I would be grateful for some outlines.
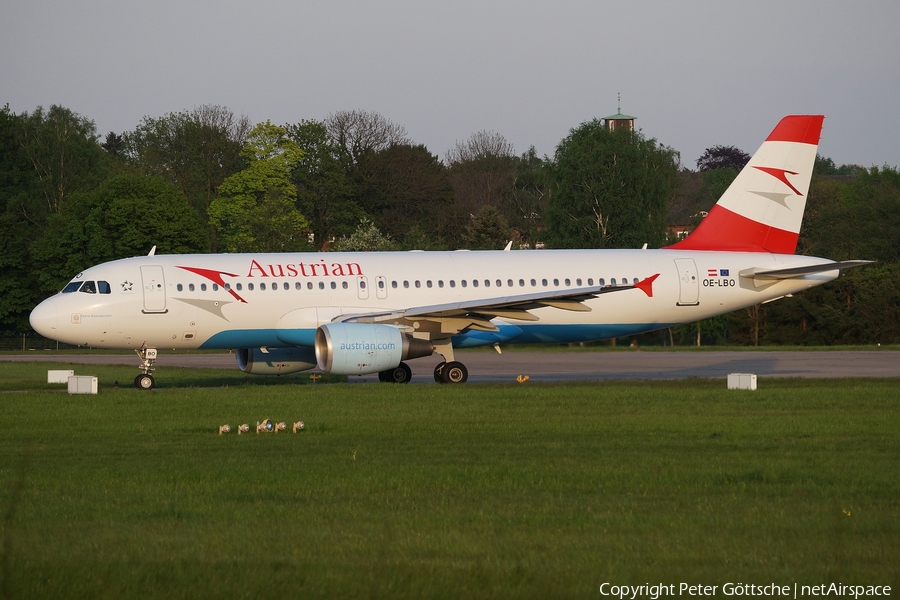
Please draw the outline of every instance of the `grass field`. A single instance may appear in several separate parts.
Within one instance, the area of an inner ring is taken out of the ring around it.
[[[134,368],[92,367],[103,387],[97,396],[74,396],[44,389],[47,365],[0,364],[3,390],[0,396],[0,598],[377,598],[600,597],[599,584],[694,583],[818,584],[836,582],[871,585],[900,585],[900,387],[897,380],[761,380],[758,392],[725,391],[723,381],[702,381],[521,385],[291,385],[291,379],[251,380],[238,373],[167,369],[166,387],[150,392],[109,388],[111,377],[134,376]],[[254,423],[266,418],[307,423],[303,434],[216,435],[220,424]]]

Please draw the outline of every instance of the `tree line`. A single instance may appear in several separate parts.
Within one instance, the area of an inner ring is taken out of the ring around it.
[[[671,226],[696,224],[750,157],[733,146],[712,146],[697,162],[696,171],[681,166],[679,153],[638,131],[610,131],[596,118],[572,128],[551,156],[538,156],[533,148],[519,155],[501,134],[482,130],[459,142],[441,158],[410,138],[404,127],[376,113],[358,110],[335,112],[321,121],[305,120],[290,124],[256,123],[214,104],[141,120],[133,130],[99,136],[93,121],[59,105],[16,114],[6,106],[0,112],[0,329],[25,331],[30,309],[91,264],[147,253],[153,245],[161,253],[285,251],[499,249],[511,240],[516,248],[566,248],[661,247],[672,240]],[[797,297],[703,323],[667,332],[668,343],[687,343],[698,336],[705,343],[863,343],[900,341],[896,276],[900,243],[900,178],[895,168],[837,167],[829,158],[818,158],[798,251],[833,258],[868,258],[880,263]],[[648,333],[647,343],[666,338]]]

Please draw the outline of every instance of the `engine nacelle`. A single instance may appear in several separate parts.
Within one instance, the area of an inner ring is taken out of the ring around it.
[[[265,352],[258,348],[246,349],[235,349],[238,368],[247,374],[273,375],[293,373],[316,368],[316,359],[315,352],[310,348],[277,348],[269,349]]]
[[[375,373],[397,367],[401,361],[431,355],[435,349],[431,342],[406,335],[396,326],[361,323],[329,323],[318,328],[315,337],[315,353],[319,368],[326,372],[344,375],[358,375]]]

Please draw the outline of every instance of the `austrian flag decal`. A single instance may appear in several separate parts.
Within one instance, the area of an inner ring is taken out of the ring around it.
[[[717,276],[725,277],[729,277],[729,269],[708,269],[708,277],[719,277]]]

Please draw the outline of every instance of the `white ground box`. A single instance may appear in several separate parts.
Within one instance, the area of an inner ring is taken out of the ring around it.
[[[47,383],[65,384],[68,382],[68,378],[74,375],[74,370],[48,370]]]
[[[757,390],[757,374],[732,373],[727,376],[727,389]]]
[[[96,376],[70,376],[68,379],[68,394],[98,394],[98,381]]]

